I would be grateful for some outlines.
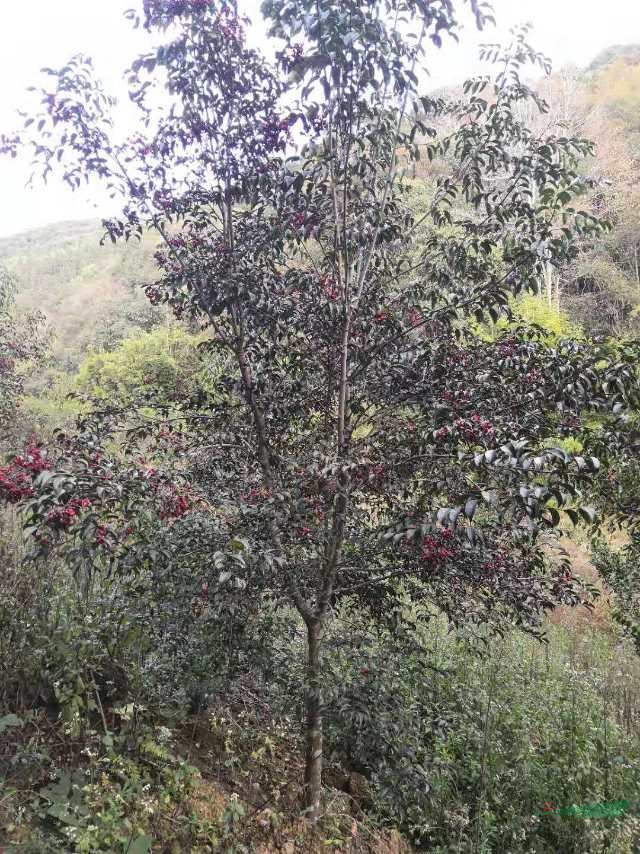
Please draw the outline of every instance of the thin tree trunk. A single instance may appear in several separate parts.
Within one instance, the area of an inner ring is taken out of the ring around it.
[[[553,281],[551,265],[547,261],[544,268],[544,276],[547,302],[550,309],[552,307],[553,289]]]
[[[321,801],[323,754],[322,709],[320,691],[320,672],[321,658],[322,624],[320,620],[314,619],[307,622],[307,678],[305,702],[306,710],[305,735],[306,746],[305,763],[305,804],[308,820],[313,824],[317,823],[320,813]]]

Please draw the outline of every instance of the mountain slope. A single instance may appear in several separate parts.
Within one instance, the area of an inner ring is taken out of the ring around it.
[[[54,333],[53,354],[57,366],[66,370],[74,370],[87,352],[97,349],[110,349],[139,329],[151,329],[165,317],[163,310],[151,308],[140,287],[154,277],[153,248],[151,242],[100,246],[102,230],[97,220],[59,223],[0,239],[0,262],[14,276],[17,286],[17,306],[22,311],[41,311]]]

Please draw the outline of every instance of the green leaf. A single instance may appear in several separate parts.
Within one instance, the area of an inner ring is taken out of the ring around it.
[[[595,509],[587,506],[579,507],[579,512],[582,517],[590,524],[594,524],[596,520],[597,516]]]
[[[571,508],[567,508],[564,512],[565,512],[572,522],[574,526],[577,526],[579,522],[579,515],[576,510]]]
[[[248,545],[246,541],[239,538],[235,538],[229,542],[229,547],[232,551],[236,551],[240,552],[248,550]]]
[[[9,714],[0,718],[0,735],[7,729],[21,727],[24,721],[14,714]]]
[[[130,843],[123,846],[123,850],[124,854],[147,854],[151,851],[152,839],[149,835],[139,836],[139,837]]]

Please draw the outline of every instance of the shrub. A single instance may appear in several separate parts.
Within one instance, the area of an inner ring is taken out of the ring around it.
[[[368,645],[358,664],[343,659],[334,672],[336,698],[330,707],[328,728],[335,758],[370,778],[372,807],[382,820],[400,826],[421,850],[436,852],[508,851],[519,852],[594,851],[599,827],[605,826],[616,851],[632,851],[627,837],[637,832],[637,822],[630,816],[593,826],[582,818],[545,814],[545,805],[565,806],[623,799],[634,800],[640,780],[637,716],[625,722],[622,682],[611,673],[611,660],[628,664],[636,689],[640,671],[627,644],[590,634],[579,639],[553,626],[546,646],[518,633],[490,642],[486,657],[478,656],[467,633],[448,633],[442,622],[436,620],[417,632],[426,654],[389,653],[375,642]]]

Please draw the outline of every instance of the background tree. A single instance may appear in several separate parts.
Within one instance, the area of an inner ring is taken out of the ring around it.
[[[14,301],[15,293],[15,283],[5,270],[0,267],[0,427],[4,442],[15,436],[17,410],[24,391],[25,372],[29,366],[33,366],[41,362],[44,350],[45,340],[42,317],[34,313],[21,318],[16,317]]]
[[[198,352],[198,345],[202,340],[202,336],[191,335],[178,327],[155,330],[124,341],[116,352],[91,354],[82,364],[75,380],[76,391],[115,404],[125,405],[135,399],[137,392],[145,386],[153,387],[155,397],[166,401],[194,393],[203,386],[207,387],[207,368]]]
[[[145,288],[151,303],[166,302],[178,317],[191,317],[209,330],[225,370],[218,390],[184,399],[182,418],[214,448],[200,487],[215,501],[215,537],[192,535],[197,548],[232,562],[231,575],[295,606],[306,627],[306,802],[311,820],[319,815],[323,750],[323,641],[338,601],[357,602],[380,620],[401,623],[407,599],[431,601],[454,622],[518,624],[535,631],[542,614],[557,602],[581,599],[565,559],[548,559],[544,548],[564,509],[575,522],[594,517],[579,501],[600,463],[586,452],[578,458],[551,446],[553,437],[570,435],[603,448],[637,394],[636,348],[548,342],[539,331],[517,327],[491,341],[477,335],[477,323],[511,317],[510,296],[538,288],[548,264],[564,264],[576,255],[575,239],[600,232],[594,215],[574,208],[574,198],[589,186],[576,167],[592,146],[582,139],[531,132],[518,117],[518,106],[531,99],[544,111],[546,105],[519,77],[523,65],[548,66],[518,31],[507,51],[490,45],[485,53],[500,69],[495,81],[470,80],[458,105],[418,96],[425,57],[458,30],[457,11],[448,0],[347,0],[267,0],[262,10],[281,49],[274,64],[245,44],[242,21],[231,4],[195,0],[146,0],[140,23],[163,38],[159,48],[133,62],[129,76],[131,98],[141,109],[141,130],[124,143],[116,142],[107,98],[82,56],[50,75],[35,122],[34,154],[45,173],[58,168],[71,187],[96,177],[124,200],[123,215],[104,224],[112,241],[157,233],[159,277]],[[107,411],[99,431],[59,464],[61,473],[38,472],[30,528],[43,548],[60,536],[88,530],[111,546],[110,563],[149,546],[141,515],[139,545],[104,529],[97,516],[70,502],[94,501],[116,519],[158,494],[138,467],[108,478],[74,462],[124,415]],[[416,220],[407,201],[403,164],[423,156],[448,159],[453,171],[440,177],[425,216]],[[452,134],[438,139],[429,121],[446,110],[457,119]],[[491,19],[486,3],[469,3],[479,28]],[[173,494],[164,518],[180,515],[183,497]]]

